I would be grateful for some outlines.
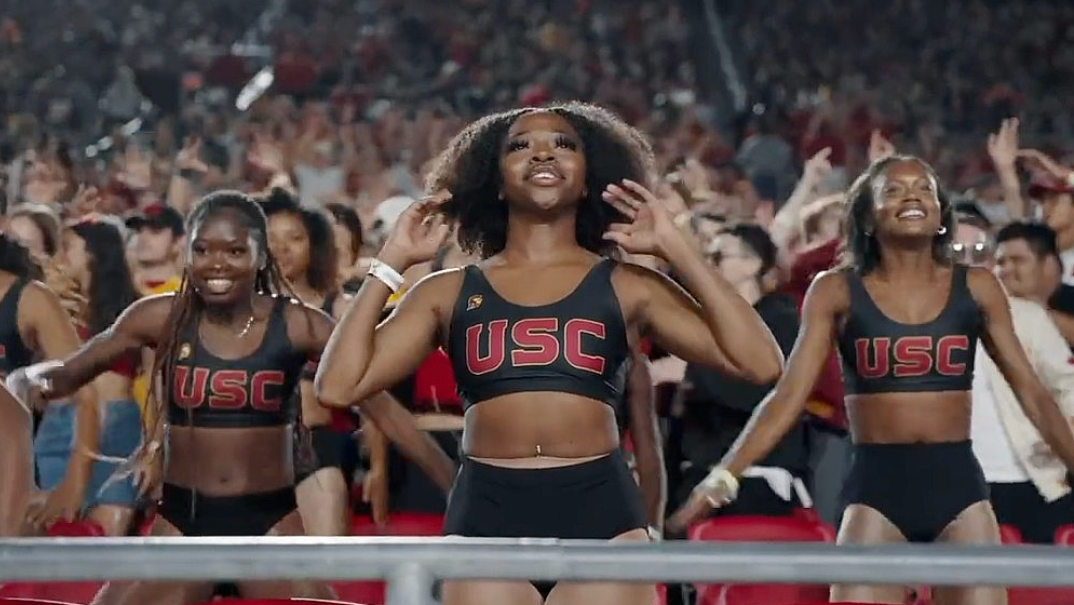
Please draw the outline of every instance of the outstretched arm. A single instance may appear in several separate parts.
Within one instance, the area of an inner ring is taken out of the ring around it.
[[[36,370],[27,372],[35,377],[35,385],[42,387],[42,396],[51,399],[67,396],[84,386],[106,370],[124,355],[138,352],[141,347],[154,345],[167,318],[174,295],[165,294],[139,300],[126,309],[109,328],[92,338],[60,363],[49,366],[36,366]]]
[[[794,425],[803,412],[808,397],[826,363],[838,320],[847,305],[846,280],[838,273],[828,272],[817,277],[807,293],[803,307],[801,328],[789,358],[787,369],[771,392],[755,409],[748,423],[712,474],[696,488],[693,496],[673,518],[671,525],[676,529],[681,529],[719,503],[719,498],[734,497],[734,487],[729,491],[733,493],[712,494],[728,483],[737,485],[737,477],[769,453]]]
[[[1050,448],[1070,470],[1074,472],[1074,436],[1054,397],[1042,383],[1029,361],[1014,331],[1010,308],[1006,295],[996,278],[990,273],[982,269],[971,269],[968,281],[971,291],[985,318],[984,345],[1012,388],[1024,412]]]

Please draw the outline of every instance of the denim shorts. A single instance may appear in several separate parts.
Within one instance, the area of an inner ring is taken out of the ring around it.
[[[74,445],[76,405],[51,404],[47,408],[34,440],[34,453],[39,485],[44,490],[53,489],[65,476]],[[111,458],[129,458],[141,444],[143,431],[140,410],[137,402],[122,400],[109,402],[101,406],[103,418],[98,453]],[[112,478],[121,463],[98,460],[93,462],[92,473],[84,500],[84,509],[88,510],[99,505],[133,506],[139,498],[131,477]]]

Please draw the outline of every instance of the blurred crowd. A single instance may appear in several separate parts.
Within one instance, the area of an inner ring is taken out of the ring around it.
[[[752,95],[733,131],[718,131],[710,103],[697,91],[697,72],[717,69],[714,58],[696,56],[690,36],[707,35],[707,24],[690,22],[678,2],[598,0],[329,0],[291,3],[266,29],[264,43],[273,50],[273,85],[243,111],[234,98],[266,64],[237,52],[235,43],[259,23],[264,2],[187,0],[150,6],[131,1],[78,0],[57,11],[51,2],[3,4],[0,25],[0,101],[7,119],[0,145],[4,223],[45,265],[48,285],[62,294],[76,317],[92,297],[75,265],[73,225],[100,220],[122,235],[138,296],[176,286],[184,217],[201,194],[224,187],[264,193],[277,188],[292,192],[306,208],[327,208],[335,218],[343,281],[363,275],[366,260],[406,204],[421,195],[427,163],[467,121],[490,110],[575,98],[611,107],[652,137],[661,171],[658,194],[679,213],[689,213],[712,265],[755,305],[787,353],[798,331],[798,306],[813,276],[838,262],[843,191],[869,161],[898,151],[918,154],[933,164],[954,197],[959,228],[952,254],[970,264],[995,266],[1010,294],[1046,308],[1038,327],[1074,344],[1074,302],[1064,283],[1074,284],[1074,184],[1065,163],[1074,135],[1069,99],[1074,89],[1074,4],[1056,0],[1010,3],[987,0],[898,0],[882,3],[722,1],[719,11]],[[726,451],[766,391],[651,351],[672,509]],[[838,367],[833,359],[801,422],[744,487],[740,500],[719,514],[788,514],[804,505],[837,522],[840,484],[849,452]],[[365,505],[391,510],[440,510],[443,497],[400,460],[372,468],[366,460]],[[1032,483],[1008,416],[999,416],[974,438],[991,483]],[[1074,522],[1069,484],[1059,493],[1038,489],[1018,493],[1006,520],[1045,542],[1051,537],[1030,518],[1059,500],[1048,527]],[[396,395],[406,404],[448,416],[461,412],[426,383],[444,380],[442,366]],[[1053,383],[1068,416],[1074,418],[1074,393],[1068,370]],[[447,448],[455,447],[458,425],[429,422]],[[444,252],[442,267],[471,261],[454,248]]]

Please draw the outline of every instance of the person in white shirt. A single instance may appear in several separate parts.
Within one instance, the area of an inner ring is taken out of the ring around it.
[[[1027,543],[1051,543],[1058,526],[1074,523],[1074,499],[1068,479],[1068,470],[1049,449],[1022,410],[1010,386],[983,347],[979,344],[976,355],[976,370],[972,387],[973,408],[971,434],[974,449],[990,487],[991,501],[999,522],[1017,527]],[[1013,223],[1000,230],[996,238],[996,273],[1008,291],[1014,328],[1042,382],[1052,391],[1065,416],[1074,416],[1074,361],[1063,337],[1038,298],[1039,286],[1050,258],[1057,256],[1055,233],[1043,224]],[[983,225],[973,216],[960,215],[954,251],[965,262],[983,265],[990,264],[980,256],[970,254],[987,235]]]

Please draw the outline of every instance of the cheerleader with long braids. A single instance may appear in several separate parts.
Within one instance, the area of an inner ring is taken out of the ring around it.
[[[61,363],[33,366],[23,371],[20,382],[50,398],[60,396],[93,379],[126,353],[144,347],[156,348],[147,436],[136,462],[137,483],[143,492],[161,491],[153,536],[234,536],[299,535],[305,533],[296,506],[294,486],[295,425],[299,411],[291,396],[307,363],[323,350],[334,323],[325,313],[275,293],[288,291],[268,246],[266,215],[247,194],[222,190],[206,196],[189,216],[187,258],[180,292],[141,299],[129,307],[114,324]],[[98,605],[149,605],[208,601],[214,586],[209,581],[186,583],[108,583],[96,599]],[[326,587],[282,580],[237,583],[244,598],[302,596],[323,598],[330,595]],[[420,434],[411,426],[411,433],[395,436],[421,446]],[[425,459],[434,467],[439,452],[430,448]]]

